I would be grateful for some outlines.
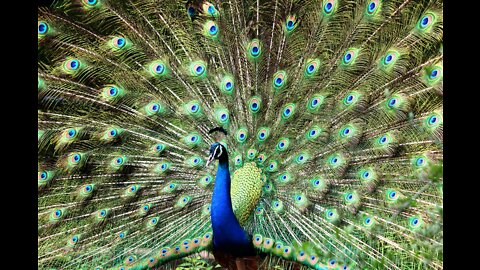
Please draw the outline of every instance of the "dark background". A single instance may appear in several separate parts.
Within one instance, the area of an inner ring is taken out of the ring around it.
[[[39,6],[48,6],[53,2],[55,1],[53,0],[37,0],[38,7]]]

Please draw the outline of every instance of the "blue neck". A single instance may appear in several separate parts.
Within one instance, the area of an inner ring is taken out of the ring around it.
[[[228,166],[228,158],[219,161],[215,182],[211,205],[211,217],[213,232],[213,240],[214,248],[218,250],[234,253],[238,253],[238,251],[251,251],[251,243],[250,238],[239,224],[233,212],[230,193],[230,186],[231,182],[229,169]]]

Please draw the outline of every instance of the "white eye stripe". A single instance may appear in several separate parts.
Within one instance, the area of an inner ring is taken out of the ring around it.
[[[219,153],[218,157],[221,156],[223,151],[221,146],[220,145],[216,148],[220,147],[220,153]]]
[[[212,153],[212,158],[216,157],[216,153],[219,146],[217,146],[214,150],[213,155]]]

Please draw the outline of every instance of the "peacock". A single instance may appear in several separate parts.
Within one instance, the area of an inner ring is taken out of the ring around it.
[[[56,0],[49,7],[38,7],[38,269],[174,269],[183,258],[197,257],[214,258],[222,267],[232,269],[443,269],[443,4],[441,0],[196,0],[169,1],[148,0]]]

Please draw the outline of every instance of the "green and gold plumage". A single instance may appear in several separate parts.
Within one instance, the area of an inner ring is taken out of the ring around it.
[[[248,219],[251,215],[261,196],[263,184],[261,177],[261,171],[252,161],[251,163],[247,163],[241,168],[234,172],[231,182],[231,200],[234,213],[240,225],[245,225]]]
[[[171,269],[184,257],[212,251],[211,197],[215,184],[216,166],[206,166],[209,146],[219,140],[228,152],[231,178],[231,202],[238,221],[249,235],[256,250],[267,255],[258,258],[258,264],[270,270],[275,267],[313,269],[443,269],[443,4],[441,0],[270,0],[189,1],[127,0],[57,0],[51,6],[38,8],[38,269]],[[215,127],[223,127],[229,134],[219,139],[208,131]]]

